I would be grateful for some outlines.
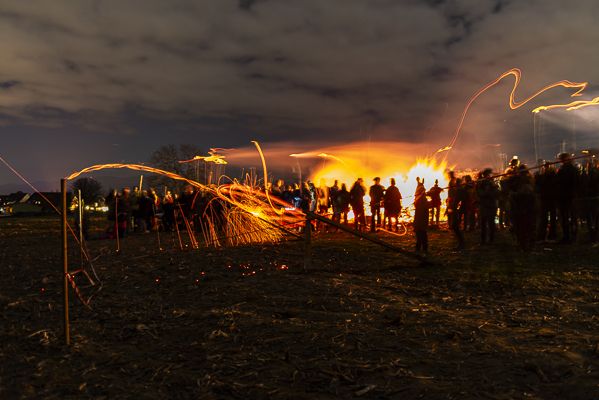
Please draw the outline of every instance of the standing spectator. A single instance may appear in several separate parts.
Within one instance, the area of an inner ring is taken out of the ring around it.
[[[438,187],[438,180],[436,179],[434,183],[434,186],[430,188],[426,195],[431,198],[430,205],[431,211],[430,216],[430,220],[431,224],[435,223],[438,227],[440,218],[441,198],[441,194],[445,189]]]
[[[282,200],[286,203],[290,205],[293,205],[293,188],[291,185],[287,185],[285,189],[282,193]]]
[[[398,231],[399,217],[402,207],[401,201],[402,197],[400,192],[396,185],[396,182],[394,178],[391,178],[390,182],[390,186],[386,190],[383,198],[384,210],[385,208],[384,216],[383,225],[387,224],[389,230]]]
[[[350,191],[350,202],[352,209],[354,213],[354,228],[357,230],[363,230],[366,225],[364,205],[364,197],[366,193],[366,190],[363,184],[363,179],[359,177],[353,185]]]
[[[543,167],[535,175],[534,181],[535,187],[535,192],[537,196],[539,204],[539,221],[537,235],[537,240],[541,241],[550,240],[555,240],[557,236],[557,180],[556,172],[551,163],[545,162]]]
[[[464,210],[464,231],[472,231],[475,229],[476,221],[476,208],[477,204],[475,184],[471,176],[467,174],[464,178],[465,186],[464,184],[467,195],[466,206]]]
[[[453,229],[453,223],[455,212],[452,207],[455,201],[455,196],[457,192],[457,179],[454,171],[449,171],[448,174],[449,181],[448,190],[448,195],[446,201],[446,209],[445,214],[447,217],[448,225],[449,229]]]
[[[479,221],[481,232],[481,245],[488,243],[493,243],[496,229],[495,220],[497,214],[499,194],[499,189],[492,177],[492,169],[488,168],[482,172],[481,180],[477,184],[476,189],[479,205]]]
[[[414,205],[415,209],[413,225],[416,238],[416,252],[422,251],[425,255],[428,251],[428,238],[427,233],[429,214],[429,203],[426,196],[426,191],[424,187],[424,180],[421,182],[419,178],[417,178],[417,188],[416,188]]]
[[[380,183],[380,177],[374,177],[374,184],[370,187],[369,192],[370,199],[371,217],[371,232],[375,232],[377,226],[380,227],[381,225],[381,204],[384,195],[385,189]]]
[[[121,195],[117,199],[116,210],[117,208],[117,221],[118,231],[119,237],[124,238],[130,230],[131,212],[131,202],[130,189],[127,187],[122,189]]]
[[[330,197],[329,188],[326,184],[325,178],[320,180],[320,185],[317,189],[317,195],[318,213],[322,215],[327,215],[330,204]]]
[[[351,197],[349,191],[348,191],[345,183],[343,183],[339,191],[335,197],[334,209],[337,207],[338,215],[333,217],[334,219],[337,218],[337,222],[342,222],[347,225],[348,223],[348,215],[350,204]]]
[[[573,234],[576,228],[576,223],[574,213],[574,197],[577,192],[579,176],[578,171],[574,165],[570,154],[566,153],[562,153],[558,156],[562,164],[557,173],[556,182],[558,188],[557,197],[557,203],[562,230],[563,234],[561,242],[565,244],[571,243]]]
[[[525,251],[531,251],[535,238],[535,220],[536,216],[535,211],[535,197],[531,174],[528,171],[525,165],[520,165],[518,174],[514,180],[510,195],[510,210],[513,232],[521,249]]]
[[[174,199],[172,195],[171,191],[167,191],[165,196],[164,196],[162,204],[163,214],[162,223],[163,221],[163,227],[165,231],[173,231],[174,227],[175,219],[175,208]]]
[[[467,199],[467,193],[462,183],[461,179],[457,178],[453,187],[450,188],[450,195],[452,200],[449,206],[449,212],[451,223],[451,229],[454,233],[458,242],[456,250],[460,251],[465,248],[465,241],[463,232],[461,230],[461,218],[464,212],[465,203]]]

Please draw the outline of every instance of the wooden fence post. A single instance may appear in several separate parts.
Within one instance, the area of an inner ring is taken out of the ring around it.
[[[70,332],[69,309],[69,295],[68,288],[69,290],[68,267],[68,256],[67,215],[67,179],[62,178],[61,181],[61,195],[62,221],[61,225],[62,235],[62,253],[63,275],[63,321],[65,344],[70,346]]]

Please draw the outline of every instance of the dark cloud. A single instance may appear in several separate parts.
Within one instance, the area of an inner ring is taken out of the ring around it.
[[[9,89],[21,84],[23,82],[21,82],[17,80],[7,80],[9,81],[4,81],[0,82],[0,89]]]
[[[521,67],[525,75],[516,96],[522,98],[553,81],[564,79],[599,82],[595,49],[599,34],[594,17],[599,13],[599,2],[582,0],[565,4],[558,0],[515,2],[499,0],[412,0],[399,2],[386,0],[329,2],[318,0],[160,1],[100,2],[91,0],[78,2],[54,1],[3,2],[0,6],[0,34],[3,39],[3,56],[0,60],[0,127],[18,126],[37,131],[61,129],[68,134],[99,141],[102,134],[138,138],[139,148],[149,154],[157,144],[191,141],[206,147],[243,145],[253,138],[286,142],[296,137],[309,142],[358,140],[366,137],[447,144],[466,101],[477,89],[511,67]],[[505,109],[512,81],[505,81],[477,100],[466,121],[461,145],[495,143],[500,139],[512,152],[530,150],[530,141],[521,131],[525,126],[532,130],[531,106],[568,101],[568,90],[554,90],[529,106],[512,112]],[[571,114],[546,116],[547,123],[556,127],[548,137],[571,124]],[[580,129],[591,129],[592,123],[579,124]],[[579,116],[596,112],[590,108]]]

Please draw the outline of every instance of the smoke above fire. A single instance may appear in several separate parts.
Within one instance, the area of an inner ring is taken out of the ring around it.
[[[361,141],[342,144],[336,144],[320,147],[312,147],[304,143],[288,143],[267,144],[262,146],[268,168],[274,179],[283,176],[289,177],[286,184],[294,184],[304,180],[311,180],[317,186],[325,185],[330,186],[337,180],[339,185],[346,184],[348,188],[360,177],[368,187],[375,177],[380,177],[383,186],[389,186],[392,177],[405,198],[413,196],[417,183],[416,178],[424,179],[425,187],[430,188],[437,180],[440,187],[446,186],[445,170],[451,166],[441,159],[441,153],[435,145],[419,143]],[[260,167],[260,158],[255,148],[228,149],[225,154],[230,165],[239,165]]]

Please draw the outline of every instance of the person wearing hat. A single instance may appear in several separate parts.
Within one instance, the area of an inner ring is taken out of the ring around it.
[[[481,245],[488,243],[493,243],[496,229],[495,218],[497,214],[499,194],[499,188],[492,176],[492,168],[486,168],[482,173],[481,179],[476,186],[476,192],[479,203],[479,222],[481,230]]]
[[[376,226],[380,227],[381,223],[381,204],[384,195],[385,189],[380,183],[380,177],[374,177],[374,183],[369,189],[370,202],[371,212],[371,232],[376,232]]]

